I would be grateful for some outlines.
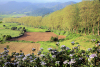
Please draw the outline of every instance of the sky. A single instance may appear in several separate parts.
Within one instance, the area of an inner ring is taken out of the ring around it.
[[[54,2],[65,2],[72,1],[77,2],[81,2],[83,0],[0,0],[0,4],[1,3],[12,1],[21,2],[26,2],[37,3],[41,3]]]

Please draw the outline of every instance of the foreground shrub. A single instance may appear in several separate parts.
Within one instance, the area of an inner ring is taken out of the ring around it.
[[[92,44],[94,41],[95,44],[99,43],[99,40],[95,39],[91,39]]]
[[[58,41],[58,37],[59,36],[55,37],[52,36],[50,40],[51,42],[55,42]]]
[[[6,47],[8,49],[10,49],[8,44]]]
[[[35,56],[37,55],[34,55],[34,51],[36,51],[36,49],[34,48],[32,48],[33,53],[31,54],[24,55],[24,54],[21,50],[20,53],[12,52],[12,55],[8,55],[9,51],[9,50],[6,49],[8,48],[4,48],[4,52],[1,52],[0,55],[0,63],[1,67],[95,67],[95,66],[99,67],[100,65],[100,52],[99,47],[100,49],[100,44],[98,43],[99,46],[98,47],[94,46],[93,48],[88,48],[88,50],[84,51],[86,50],[82,50],[78,49],[80,48],[80,45],[78,45],[71,50],[70,48],[65,46],[66,45],[63,45],[59,48],[62,50],[58,51],[57,49],[48,48],[48,52],[43,52],[43,48],[40,48],[39,52],[37,54],[39,55]],[[56,43],[57,47],[59,47],[59,42]],[[13,60],[10,59],[14,58],[13,59]]]

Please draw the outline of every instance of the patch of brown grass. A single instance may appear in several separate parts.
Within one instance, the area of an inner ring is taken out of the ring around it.
[[[35,43],[23,43],[13,42],[9,42],[11,43],[0,44],[0,52],[3,52],[4,50],[4,46],[5,48],[8,44],[10,49],[8,49],[9,51],[10,56],[12,52],[18,52],[19,53],[21,49],[23,53],[24,52],[25,55],[30,53],[31,55],[32,51],[32,48],[35,48],[37,50],[33,52],[36,56],[38,51],[39,51],[40,45],[41,44]]]

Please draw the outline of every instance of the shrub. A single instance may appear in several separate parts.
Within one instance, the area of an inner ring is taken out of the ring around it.
[[[6,47],[8,49],[10,49],[8,44]]]
[[[12,38],[10,35],[7,35],[6,38],[6,40],[8,40]]]
[[[96,44],[100,42],[96,39],[95,44],[96,42]]]
[[[24,54],[21,49],[20,52],[21,53],[12,52],[12,55],[8,55],[9,51],[9,50],[6,49],[8,48],[4,48],[4,52],[1,53],[0,59],[1,63],[0,61],[0,67],[99,67],[100,65],[99,61],[100,62],[99,58],[100,56],[99,52],[100,53],[99,47],[88,48],[90,49],[87,51],[78,49],[79,46],[75,47],[76,48],[71,50],[69,47],[67,47],[64,45],[61,46],[61,51],[59,51],[56,49],[48,48],[48,51],[50,52],[43,52],[43,48],[40,48],[40,51],[38,51],[38,56],[34,55],[34,53],[25,55]],[[32,48],[33,53],[35,51],[37,50],[34,48]],[[92,50],[93,48],[94,52]],[[13,58],[13,62],[12,60]],[[94,49],[95,48],[97,49]]]
[[[20,25],[21,25],[21,23],[17,24]]]
[[[22,29],[22,27],[19,27],[19,29]]]
[[[65,32],[64,30],[63,35],[66,34],[66,30]]]
[[[47,32],[52,32],[50,31],[44,31]]]
[[[25,27],[22,28],[25,29]]]
[[[77,41],[75,44],[79,44]]]
[[[3,39],[7,40],[13,38],[9,35],[3,35]]]
[[[58,37],[59,36],[55,37],[52,36],[50,40],[51,41],[53,42],[58,41]]]
[[[18,28],[16,27],[12,27],[11,30],[16,30]]]
[[[5,27],[5,25],[2,26]]]
[[[73,42],[75,41],[71,42],[72,45],[76,44]]]
[[[26,29],[22,30],[25,32],[26,32]]]

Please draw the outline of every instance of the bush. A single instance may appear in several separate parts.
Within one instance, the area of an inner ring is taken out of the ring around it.
[[[21,30],[22,28],[23,27],[19,27],[18,30]]]
[[[75,44],[79,44],[77,41]]]
[[[9,35],[3,35],[3,39],[7,40],[13,38]]]
[[[63,35],[66,34],[66,30],[65,32],[64,30]]]
[[[22,30],[25,32],[26,32],[26,29]]]
[[[7,35],[6,38],[6,40],[8,40],[12,38],[10,35]]]
[[[71,48],[64,46],[66,45],[63,45],[59,48],[61,48],[61,51],[59,51],[56,49],[48,48],[48,51],[50,52],[43,52],[43,48],[40,48],[40,51],[38,51],[38,56],[34,55],[34,53],[30,54],[24,55],[24,53],[21,49],[20,52],[20,53],[13,52],[11,53],[13,54],[9,55],[8,56],[9,50],[6,49],[8,48],[4,48],[4,52],[1,53],[0,59],[1,63],[0,61],[0,67],[99,67],[100,65],[100,59],[99,61],[100,57],[99,59],[100,54],[99,54],[100,52],[99,47],[96,47],[95,46],[90,49],[89,47],[88,51],[82,50],[81,51],[78,47],[80,46],[74,47],[74,49],[69,49]],[[32,48],[33,53],[35,51],[37,50],[34,48]],[[94,49],[95,47],[96,49]],[[94,53],[93,51],[94,50]]]
[[[11,30],[16,30],[18,28],[16,27],[12,27]]]
[[[5,25],[2,26],[5,27]]]
[[[96,44],[100,42],[96,39],[95,44],[96,42]]]
[[[24,33],[23,29],[21,32],[20,30],[20,34],[24,34]]]
[[[21,25],[21,23],[17,24],[20,25]]]
[[[25,27],[22,28],[25,29]]]
[[[50,41],[54,42],[58,41],[58,37],[59,36],[55,37],[52,36],[50,40]]]
[[[47,32],[52,32],[50,31],[44,31]]]
[[[8,44],[6,47],[8,49],[10,49]]]

